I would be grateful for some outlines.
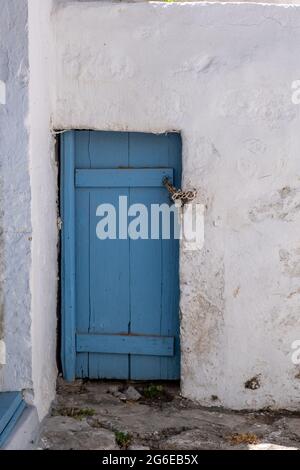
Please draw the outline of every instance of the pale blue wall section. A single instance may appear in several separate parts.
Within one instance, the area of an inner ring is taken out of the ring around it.
[[[28,13],[26,0],[1,0],[0,31],[0,79],[6,83],[6,105],[0,105],[0,259],[1,292],[0,307],[0,336],[4,326],[6,349],[6,366],[0,366],[0,391],[7,390],[16,390],[32,387],[31,378],[30,309],[30,263],[31,235],[29,157],[28,147],[29,139],[26,120],[28,116],[28,85],[29,77],[28,54]]]

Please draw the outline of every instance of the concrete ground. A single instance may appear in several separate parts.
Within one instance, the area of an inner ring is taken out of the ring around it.
[[[227,449],[271,450],[300,449],[300,413],[263,411],[255,412],[233,412],[215,408],[204,408],[180,396],[178,386],[174,384],[153,384],[81,381],[71,384],[59,381],[57,399],[50,416],[45,420],[38,445],[39,449],[72,450],[70,449],[101,450],[128,449],[175,450]]]

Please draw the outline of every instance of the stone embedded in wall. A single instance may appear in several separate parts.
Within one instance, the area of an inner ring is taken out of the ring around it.
[[[300,214],[300,188],[285,186],[277,191],[266,195],[260,199],[255,207],[252,208],[249,213],[249,217],[252,222],[261,222],[267,219],[277,219],[286,222],[292,222],[296,216]]]
[[[261,380],[260,375],[256,376],[255,376],[245,382],[245,384],[244,384],[246,389],[255,390],[259,389],[261,385]]]
[[[300,246],[289,251],[285,249],[280,249],[279,252],[279,257],[284,269],[285,274],[291,277],[299,278],[300,276]]]

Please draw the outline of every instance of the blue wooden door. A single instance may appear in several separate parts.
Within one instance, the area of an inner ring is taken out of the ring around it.
[[[151,204],[171,204],[168,193],[162,183],[165,175],[178,187],[181,182],[181,140],[178,134],[155,135],[151,134],[84,131],[71,131],[64,134],[62,139],[61,166],[62,262],[62,359],[65,379],[72,380],[76,377],[145,380],[169,380],[178,379],[180,374],[179,317],[179,242],[175,238],[171,227],[169,240],[162,237],[161,226],[158,234],[151,237]],[[120,232],[121,223],[120,196],[130,207],[135,204],[141,204],[148,209],[149,238],[131,238]],[[98,207],[104,204],[108,204],[116,208],[116,238],[98,239],[97,228],[100,220]]]

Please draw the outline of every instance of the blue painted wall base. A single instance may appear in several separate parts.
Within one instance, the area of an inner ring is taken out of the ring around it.
[[[22,414],[26,406],[25,402],[23,400],[21,392],[5,392],[0,394],[0,448],[3,446],[9,437]]]

